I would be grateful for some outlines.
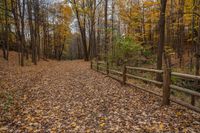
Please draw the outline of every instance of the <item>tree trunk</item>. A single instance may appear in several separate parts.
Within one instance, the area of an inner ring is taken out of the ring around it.
[[[30,32],[31,42],[30,41],[32,52],[32,61],[36,66],[37,64],[37,59],[36,48],[35,35],[33,23],[32,16],[33,15],[32,12],[32,2],[33,1],[29,0],[27,2],[28,11],[29,21]]]
[[[39,28],[40,24],[39,26],[40,20],[39,21],[40,17],[39,11],[40,9],[39,4],[39,0],[35,0],[34,3],[34,9],[35,23],[35,36],[36,50],[37,48],[36,53],[38,58],[37,58],[39,61],[40,57],[40,26]]]
[[[104,13],[105,17],[104,15],[105,19],[104,17],[105,21],[105,28],[104,26],[105,30],[104,28],[105,32],[105,37],[104,40],[105,38],[104,42],[105,40],[104,44],[105,42],[104,47],[105,56],[104,60],[106,61],[108,57],[107,58],[108,54],[108,11],[107,13],[108,7],[108,0],[105,0],[105,15]]]
[[[84,14],[83,19],[83,24],[81,24],[81,22],[78,9],[77,10],[77,5],[76,0],[73,0],[74,8],[75,12],[79,27],[81,35],[83,48],[84,54],[85,58],[84,56],[85,61],[89,61],[89,57],[87,47],[86,32],[85,23],[85,18],[86,20],[85,16],[86,17]],[[83,1],[83,7],[85,7],[85,3]]]
[[[157,57],[157,69],[160,70],[162,69],[162,58],[164,49],[165,35],[165,16],[166,8],[167,0],[161,0],[161,6],[160,13],[159,28],[159,35],[160,39],[158,44]],[[160,74],[157,75],[157,80],[160,81],[162,80],[162,75]]]
[[[9,56],[9,48],[8,35],[9,26],[8,21],[8,5],[7,0],[4,0],[5,8],[5,59],[8,60]]]

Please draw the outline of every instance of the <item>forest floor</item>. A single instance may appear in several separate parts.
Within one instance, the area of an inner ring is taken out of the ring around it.
[[[191,132],[200,132],[200,114],[194,112],[181,106],[174,104],[165,107],[161,105],[161,98],[155,96],[145,92],[127,86],[123,86],[118,82],[106,76],[91,70],[88,62],[77,60],[79,61],[40,61],[37,66],[32,65],[21,68],[12,59],[9,63],[0,59],[0,132],[82,132],[112,132]],[[11,56],[15,57],[16,55],[12,54]]]

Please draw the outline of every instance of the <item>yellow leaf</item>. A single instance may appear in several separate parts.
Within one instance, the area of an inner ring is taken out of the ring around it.
[[[88,129],[87,128],[86,133],[90,133],[90,129]]]
[[[177,112],[176,115],[179,116],[183,114],[181,112]]]
[[[100,127],[104,127],[105,125],[105,123],[101,123],[100,126]]]
[[[160,123],[159,128],[161,130],[163,130],[164,126],[163,123]]]
[[[76,123],[74,121],[72,124],[71,122],[71,127],[75,128],[76,127]]]

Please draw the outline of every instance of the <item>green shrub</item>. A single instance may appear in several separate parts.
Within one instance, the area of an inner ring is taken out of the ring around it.
[[[118,62],[120,61],[123,62],[126,58],[126,60],[135,59],[139,58],[139,57],[141,54],[142,46],[134,41],[131,37],[130,37],[124,36],[126,37],[120,37],[120,38],[116,40],[115,51],[115,56],[111,58],[114,60]]]

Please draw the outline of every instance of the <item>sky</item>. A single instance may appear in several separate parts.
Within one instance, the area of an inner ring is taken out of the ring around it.
[[[65,0],[49,0],[52,1],[53,3],[57,2],[61,2]]]

